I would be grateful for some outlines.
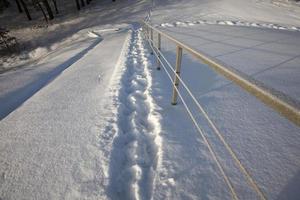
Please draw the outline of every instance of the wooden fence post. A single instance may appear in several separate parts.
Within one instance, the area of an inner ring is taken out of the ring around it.
[[[172,99],[172,105],[176,105],[177,103],[177,101],[178,93],[176,89],[178,89],[179,83],[179,78],[175,75],[177,74],[179,77],[180,75],[181,66],[182,56],[182,48],[179,46],[177,46],[176,55],[176,74],[175,73],[174,80],[173,92]]]
[[[153,48],[151,48],[151,55],[153,55],[153,51],[154,46],[152,45],[154,45],[153,38],[153,30],[151,27],[150,32],[151,45]]]
[[[158,33],[158,51],[157,66],[157,70],[160,70],[160,61],[161,55],[160,57],[161,43],[161,35],[162,34]]]

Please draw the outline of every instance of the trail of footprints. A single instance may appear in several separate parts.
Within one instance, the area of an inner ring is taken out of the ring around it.
[[[118,155],[114,158],[119,158],[117,170],[115,170],[114,180],[118,194],[117,198],[126,199],[151,199],[155,179],[155,175],[159,162],[161,144],[159,118],[159,114],[155,111],[156,107],[151,96],[151,86],[152,82],[149,68],[151,64],[147,58],[148,52],[144,47],[141,31],[137,30],[132,32],[131,44],[128,51],[127,60],[125,64],[124,73],[121,80],[121,87],[118,95],[120,103],[118,110],[118,128],[119,132],[115,139],[115,148],[118,148]]]

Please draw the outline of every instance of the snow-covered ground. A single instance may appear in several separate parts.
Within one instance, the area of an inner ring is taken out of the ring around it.
[[[40,31],[33,47],[42,46],[35,50],[39,56],[28,60],[26,64],[0,74],[0,199],[194,199],[232,199],[232,195],[224,180],[224,176],[207,146],[208,141],[239,199],[260,199],[240,167],[242,165],[266,199],[298,199],[300,182],[300,128],[283,117],[251,95],[184,52],[181,76],[212,121],[207,120],[180,85],[180,90],[202,132],[202,136],[190,119],[181,100],[176,106],[171,105],[172,85],[163,69],[156,71],[156,59],[150,52],[149,46],[144,39],[138,22],[144,18],[153,4],[150,21],[160,29],[198,50],[231,66],[245,75],[250,76],[297,106],[300,99],[299,48],[299,8],[294,4],[263,0],[259,1],[226,0],[148,1],[133,1],[118,1],[113,5],[108,1],[99,2],[97,6],[82,12],[79,16],[71,15],[53,22],[49,30]],[[175,64],[175,45],[163,39],[162,51],[171,64]],[[236,164],[227,147],[232,149],[241,165]],[[224,141],[217,134],[211,123],[215,124]],[[44,46],[56,46],[43,52]],[[49,42],[41,43],[48,36],[52,38]],[[14,32],[29,30],[25,26]],[[118,13],[113,18],[111,13]]]
[[[237,86],[216,73],[207,66],[202,64],[191,56],[184,53],[181,74],[183,79],[225,139],[225,140],[234,151],[241,162],[251,175],[268,199],[297,199],[299,182],[300,151],[299,147],[300,141],[298,137],[300,129],[252,96],[245,92]],[[226,188],[220,177],[214,164],[207,166],[198,161],[199,165],[192,169],[189,161],[197,158],[185,152],[193,152],[192,146],[194,142],[184,143],[183,137],[197,137],[196,131],[192,131],[184,126],[193,127],[178,116],[188,116],[184,111],[182,101],[175,108],[170,105],[172,90],[171,83],[167,81],[165,72],[157,71],[153,76],[157,86],[155,90],[162,91],[155,95],[158,104],[162,109],[162,132],[163,144],[168,143],[167,150],[163,150],[163,164],[162,171],[168,171],[169,178],[173,178],[177,184],[172,189],[159,191],[163,195],[170,195],[175,199],[179,199],[186,195],[195,198],[203,192],[199,179],[205,174],[212,183],[202,183],[207,187],[204,193],[211,199],[218,199],[222,197],[214,197],[215,193],[224,195],[219,191],[213,193],[214,186],[218,180]],[[225,170],[231,179],[240,199],[257,199],[250,187],[230,156],[206,120],[186,92],[181,88],[182,93],[205,134],[225,166]],[[223,29],[221,35],[210,33],[205,34],[207,39],[200,38],[204,33],[197,32],[198,28],[194,25],[193,28],[181,28],[182,36],[177,29],[170,28],[166,31],[186,43],[211,55],[217,55],[220,50],[237,52],[226,47],[226,41],[222,42],[224,38],[229,31],[223,27],[209,27],[204,30],[218,30]],[[292,93],[299,91],[294,87],[299,79],[297,67],[285,71],[285,66],[280,69],[285,76],[272,76],[268,79],[257,79],[284,93],[290,94],[298,100],[299,95]],[[242,62],[240,56],[232,57],[229,64],[236,63],[232,65],[245,73],[252,70],[262,70],[277,59],[276,48],[270,48],[274,51],[274,55],[265,60],[258,60],[265,63],[260,65],[255,62],[258,55],[254,56],[252,62]],[[171,63],[175,66],[175,46],[168,42],[162,42],[162,50]],[[239,29],[235,28],[233,32],[235,36],[230,40],[242,40],[237,34],[243,35],[244,28]],[[278,84],[279,80],[285,80],[283,85]],[[173,145],[174,136],[179,142]],[[204,166],[209,172],[198,169]],[[237,68],[249,64],[247,68]],[[178,175],[181,170],[187,172]],[[182,160],[181,155],[188,155]],[[190,37],[193,32],[197,34]],[[195,154],[199,156],[204,152]],[[263,34],[258,34],[263,39]],[[266,73],[272,73],[265,69]],[[198,145],[204,147],[206,144]],[[173,155],[173,151],[178,152]],[[206,156],[210,155],[207,151]],[[164,134],[164,132],[173,134]]]
[[[127,28],[128,30],[128,25],[115,25],[114,28],[105,29],[101,26],[88,29],[84,29],[77,33],[77,39],[71,43],[53,51],[37,61],[31,63],[16,70],[0,74],[0,100],[1,104],[0,111],[0,119],[2,119],[19,106],[26,100],[32,96],[33,94],[46,85],[57,76],[65,69],[71,66],[79,60],[99,43],[103,40],[103,36],[115,33]]]
[[[195,49],[206,54],[219,61],[252,78],[259,81],[272,90],[280,91],[282,96],[286,95],[286,99],[294,99],[296,104],[300,107],[300,92],[298,88],[300,87],[300,69],[299,71],[300,59],[300,32],[278,30],[270,29],[233,26],[226,26],[195,24],[196,25],[181,27],[173,27],[163,28],[162,30]],[[171,48],[170,44],[166,43],[166,46]],[[207,86],[205,90],[210,90]]]
[[[105,142],[107,136],[102,134],[101,129],[106,122],[105,107],[111,100],[109,94],[110,85],[116,76],[112,76],[118,69],[118,60],[126,44],[124,42],[128,36],[128,31],[106,36],[103,41],[89,49],[88,53],[70,67],[64,70],[60,75],[41,90],[36,93],[14,112],[1,121],[1,166],[1,184],[0,195],[2,199],[94,199],[105,198],[105,187],[107,183],[109,154],[104,154],[110,148]]]
[[[268,23],[295,26],[300,26],[300,5],[296,6],[291,4],[285,3],[286,7],[282,4],[278,4],[279,0],[204,0],[188,0],[182,1],[178,0],[173,1],[169,0],[169,4],[164,3],[167,1],[154,0],[155,9],[152,13],[152,19],[153,23],[169,23],[179,21],[211,20],[227,20],[248,22],[257,23]]]
[[[151,3],[148,0],[118,1],[114,3],[110,0],[92,1],[91,4],[85,7],[80,11],[76,11],[75,0],[61,0],[57,2],[60,13],[47,25],[44,21],[42,14],[36,11],[32,12],[34,15],[32,21],[28,21],[24,14],[17,13],[15,1],[11,1],[12,6],[0,15],[0,21],[1,27],[7,28],[12,36],[16,37],[20,47],[23,51],[17,55],[0,57],[0,72],[12,69],[18,67],[26,66],[30,64],[30,62],[37,61],[51,53],[52,53],[65,46],[76,42],[76,40],[80,40],[82,35],[79,32],[84,29],[92,28],[96,26],[101,26],[102,29],[110,28],[117,24],[133,22],[143,19],[150,7]]]

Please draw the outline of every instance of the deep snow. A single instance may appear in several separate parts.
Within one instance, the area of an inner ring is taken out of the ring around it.
[[[299,192],[296,188],[299,184],[299,165],[300,158],[299,141],[298,137],[300,129],[252,96],[213,71],[207,66],[200,63],[190,56],[184,55],[181,74],[184,80],[206,112],[234,151],[241,162],[250,173],[268,199],[297,199]],[[205,194],[204,199],[231,199],[231,195],[225,196],[227,191],[216,191],[215,185],[220,185],[223,190],[228,190],[203,143],[196,145],[195,138],[201,139],[197,131],[186,127],[193,127],[192,123],[184,121],[183,117],[188,118],[181,101],[176,107],[170,105],[172,87],[163,71],[155,71],[153,76],[155,83],[155,99],[162,110],[162,133],[163,145],[163,155],[162,168],[158,169],[158,173],[167,171],[167,178],[175,179],[175,185],[157,191],[157,199],[168,196],[172,199],[181,199],[187,196],[193,199]],[[220,159],[236,190],[240,199],[258,199],[235,164],[231,157],[200,112],[185,91],[181,88],[182,93],[205,134],[211,142]],[[162,49],[167,58],[174,61],[175,57],[175,48],[170,44],[163,43]],[[205,175],[207,182],[199,181]],[[164,181],[166,175],[161,175]],[[204,150],[205,157],[201,158]],[[194,151],[198,153],[188,153]]]
[[[137,21],[146,15],[152,2],[146,1],[121,1],[112,6],[106,0],[97,6],[80,14],[80,18],[72,16],[50,27],[55,34],[51,36],[58,41],[56,52],[47,51],[44,57],[19,69],[0,74],[0,115],[0,198],[5,199],[195,199],[233,199],[206,145],[189,118],[181,101],[175,107],[170,104],[172,86],[163,69],[156,71],[156,60],[142,36],[138,24],[127,25],[118,23]],[[298,46],[299,40],[298,7],[274,5],[267,1],[218,0],[208,1],[161,1],[155,0],[150,17],[151,22],[189,45],[229,64],[244,73],[251,76],[297,101],[299,100]],[[268,199],[297,199],[299,195],[300,144],[299,135],[300,129],[252,96],[190,56],[184,53],[182,77],[246,169]],[[180,87],[186,100],[205,136],[210,142],[240,199],[259,199],[227,151],[194,103]],[[162,41],[163,52],[174,66],[175,48],[170,42]],[[57,29],[61,22],[66,25],[66,32],[62,36],[67,42],[60,43],[61,37],[55,38],[62,31]],[[37,40],[46,36],[42,30]],[[116,12],[116,17],[107,18]],[[50,41],[46,46],[54,44]]]
[[[170,23],[178,21],[212,20],[231,21],[237,21],[257,23],[269,23],[282,25],[295,26],[300,27],[300,6],[291,5],[285,6],[281,4],[277,4],[278,0],[207,0],[190,0],[180,1],[182,0],[168,1],[169,4],[164,3],[167,1],[154,0],[155,9],[152,13],[152,22],[156,24],[161,23]],[[180,12],[177,11],[179,7]]]
[[[125,39],[128,35],[127,31],[106,36],[103,41],[90,49],[88,53],[44,87],[36,93],[16,110],[1,121],[0,131],[1,135],[0,149],[1,177],[0,198],[6,199],[105,199],[106,193],[105,188],[107,184],[109,155],[104,153],[109,149],[109,145],[100,145],[106,141],[105,136],[100,133],[106,121],[105,104],[110,102],[109,94],[110,84],[114,80],[113,72],[118,70],[117,63],[123,48]]]
[[[261,82],[266,87],[276,91],[273,93],[279,93],[284,98],[293,102],[300,108],[300,92],[298,88],[300,87],[300,72],[299,68],[300,62],[299,58],[300,56],[300,32],[259,28],[254,28],[234,26],[224,26],[201,24],[196,24],[192,26],[180,27],[168,27],[162,29],[186,44],[233,68],[239,72],[256,80]]]
[[[34,20],[30,21],[27,20],[24,14],[17,13],[15,1],[11,1],[12,6],[2,14],[0,16],[0,25],[10,30],[10,34],[17,38],[20,47],[23,51],[19,55],[5,56],[0,56],[0,72],[10,70],[17,67],[22,67],[30,65],[34,61],[38,61],[49,54],[54,52],[81,39],[81,34],[78,34],[81,30],[101,26],[101,29],[106,29],[116,25],[117,24],[135,22],[143,19],[152,4],[147,0],[131,0],[133,1],[121,0],[113,3],[111,0],[98,0],[92,1],[90,5],[85,7],[80,11],[76,11],[75,0],[61,0],[56,2],[60,10],[60,14],[56,16],[54,20],[50,21],[48,26],[44,21],[41,13],[35,12]]]

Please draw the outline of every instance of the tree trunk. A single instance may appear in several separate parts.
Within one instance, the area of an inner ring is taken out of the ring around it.
[[[86,0],[86,4],[89,4],[91,2],[88,0]]]
[[[84,0],[81,0],[81,6],[84,7],[85,5]]]
[[[50,20],[54,19],[53,13],[49,4],[47,0],[43,0],[43,2],[45,6],[48,13],[49,17]]]
[[[75,0],[76,2],[77,11],[78,10],[80,10],[80,7],[79,0]]]
[[[37,4],[40,9],[41,10],[46,21],[48,23],[47,15],[46,14],[43,8],[40,3],[41,2],[37,2]]]
[[[7,9],[8,8],[10,4],[9,3],[7,0],[3,0],[4,5]]]
[[[56,0],[52,0],[53,3],[55,8],[56,14],[60,14],[59,13],[57,6]]]
[[[23,0],[19,0],[22,6],[23,6],[23,10],[24,9],[27,16],[28,20],[32,20],[32,19],[28,10],[27,6]]]
[[[19,0],[15,0],[18,8],[19,13],[22,13],[23,11],[20,3]]]

